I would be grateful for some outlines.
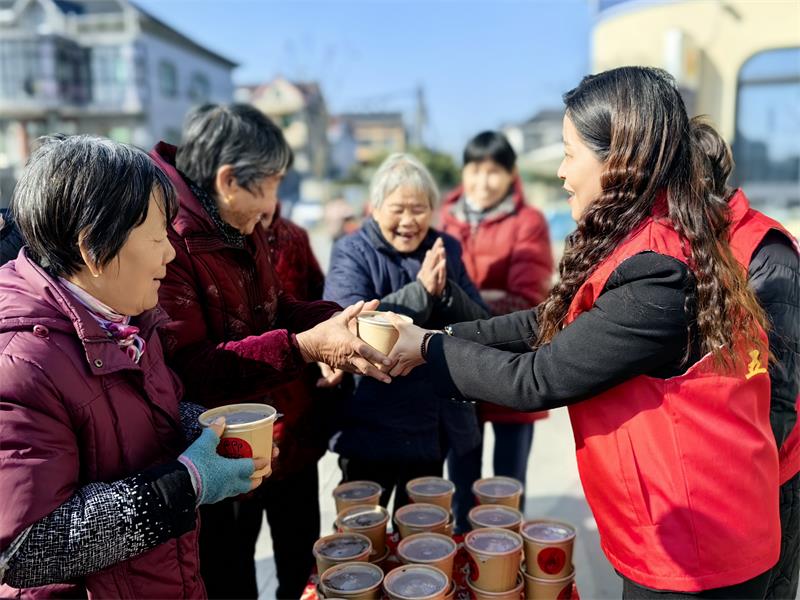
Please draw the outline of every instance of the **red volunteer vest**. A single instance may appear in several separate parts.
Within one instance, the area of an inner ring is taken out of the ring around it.
[[[707,355],[681,375],[666,380],[640,375],[570,408],[579,471],[586,496],[596,520],[604,553],[617,571],[640,585],[656,589],[693,592],[736,584],[763,573],[777,562],[780,549],[780,527],[778,505],[778,455],[769,420],[770,383],[766,367],[767,357],[756,348],[741,347],[743,358],[734,373],[722,373],[716,368],[711,355]],[[625,260],[644,251],[654,251],[686,263],[679,236],[667,222],[649,218],[598,267],[576,293],[565,320],[567,324],[592,307],[610,275]]]
[[[782,233],[793,242],[796,250],[800,251],[794,237],[778,222],[757,211],[751,209],[745,194],[739,188],[729,201],[732,213],[732,220],[734,224],[731,231],[730,242],[732,250],[738,261],[744,265],[749,265],[755,251],[769,231],[776,230]],[[779,453],[780,475],[780,484],[784,483],[800,471],[800,422],[798,422],[782,446]],[[800,411],[800,395],[797,400],[796,406]]]

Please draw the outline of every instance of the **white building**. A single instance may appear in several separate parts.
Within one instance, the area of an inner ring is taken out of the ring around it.
[[[269,82],[259,85],[241,86],[235,90],[236,101],[250,103],[266,115],[281,128],[287,141],[294,153],[294,169],[303,177],[323,178],[328,174],[329,152],[327,136],[328,114],[322,90],[317,82],[290,81],[283,77],[279,76]]]
[[[232,71],[237,64],[202,46],[126,0],[0,0],[0,206],[8,203],[13,179],[25,161],[36,138],[49,133],[91,133],[148,148],[161,139],[178,143],[184,115],[192,106],[206,102],[230,102],[233,96]]]
[[[505,124],[501,129],[519,156],[556,144],[561,145],[563,116],[564,112],[562,108],[540,110],[528,119],[520,123]]]

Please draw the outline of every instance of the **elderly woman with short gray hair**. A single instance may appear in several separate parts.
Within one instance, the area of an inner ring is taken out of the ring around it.
[[[197,557],[198,507],[244,493],[262,484],[253,471],[267,465],[268,457],[229,459],[215,453],[224,424],[218,422],[198,437],[197,407],[181,401],[183,386],[165,364],[158,332],[168,319],[158,304],[159,285],[175,255],[166,230],[178,207],[174,189],[166,176],[143,151],[90,136],[50,137],[33,153],[15,189],[11,207],[27,246],[0,271],[0,597],[196,598],[205,596]]]
[[[312,548],[319,534],[318,476],[315,462],[299,464],[297,447],[309,449],[316,441],[316,430],[325,426],[311,411],[313,404],[286,401],[270,394],[276,387],[308,376],[316,361],[338,369],[353,369],[388,381],[373,365],[387,359],[355,336],[347,324],[366,304],[344,308],[332,302],[297,300],[285,292],[271,262],[273,240],[263,226],[272,221],[278,209],[277,189],[292,160],[292,152],[280,129],[256,108],[244,104],[212,105],[200,106],[188,115],[180,148],[160,142],[150,154],[174,184],[180,205],[168,236],[176,251],[158,295],[172,321],[163,328],[168,363],[177,371],[192,399],[209,408],[225,404],[269,401],[283,416],[273,432],[284,453],[273,476],[250,498],[203,507],[200,541],[201,570],[210,598],[258,598],[258,589],[254,559],[256,540],[265,510],[270,524],[278,580],[277,597],[300,598],[314,563]],[[317,369],[312,380],[322,379],[323,384],[335,383],[337,376],[325,368],[326,378]]]
[[[380,308],[409,316],[418,324],[427,323],[429,328],[438,328],[465,318],[486,318],[488,312],[462,263],[460,245],[454,238],[431,228],[431,220],[439,195],[436,184],[427,169],[413,155],[393,154],[384,161],[373,178],[370,191],[371,214],[360,230],[339,240],[333,248],[324,298],[345,305],[370,298],[380,298]],[[353,394],[345,401],[340,430],[333,439],[334,450],[341,455],[340,463],[345,480],[367,479],[379,482],[385,488],[380,502],[386,506],[394,489],[395,495],[394,509],[408,503],[404,484],[417,476],[441,475],[448,447],[460,455],[474,448],[480,441],[477,419],[472,405],[439,398],[434,395],[426,372],[415,372],[386,386],[358,376]]]

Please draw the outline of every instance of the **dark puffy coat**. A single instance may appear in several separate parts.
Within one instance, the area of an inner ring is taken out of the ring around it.
[[[330,427],[332,415],[340,406],[340,390],[315,387],[321,372],[316,364],[308,364],[299,378],[269,391],[269,400],[273,405],[282,407],[285,416],[274,425],[274,437],[281,449],[281,455],[274,463],[273,477],[279,478],[288,473],[301,471],[317,461],[325,452],[331,431]],[[278,215],[265,231],[271,260],[283,290],[296,299],[303,301],[316,301],[323,297],[324,275],[312,251],[308,234],[301,227]]]
[[[431,230],[415,253],[400,254],[383,238],[375,221],[369,218],[360,230],[339,240],[333,248],[324,297],[345,305],[361,300],[380,299],[382,309],[410,315],[420,327],[439,328],[448,323],[488,316],[488,312],[464,268],[459,243],[450,236]],[[431,461],[442,460],[448,447],[461,454],[475,447],[480,441],[477,419],[473,405],[443,399],[434,393],[425,366],[388,385],[366,378],[357,378],[355,392],[345,403],[340,433],[333,448],[345,457],[379,461]],[[444,240],[447,262],[448,288],[441,300],[431,298],[416,278],[425,253],[440,235]]]
[[[243,250],[229,245],[174,166],[176,148],[161,142],[150,154],[175,185],[180,202],[179,213],[168,233],[177,257],[167,266],[167,275],[159,291],[160,302],[173,320],[163,329],[167,360],[180,376],[186,388],[187,399],[209,407],[240,402],[270,402],[286,417],[276,433],[281,439],[280,465],[289,467],[295,459],[306,464],[317,457],[320,449],[307,446],[302,433],[283,435],[282,428],[298,422],[298,414],[308,408],[305,404],[295,403],[288,398],[270,398],[270,392],[276,387],[303,376],[307,367],[292,341],[291,334],[309,329],[341,308],[329,302],[301,302],[285,293],[273,268],[266,234],[260,224],[247,239]]]

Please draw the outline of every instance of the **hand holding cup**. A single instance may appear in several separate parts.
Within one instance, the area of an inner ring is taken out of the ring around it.
[[[343,381],[344,371],[341,369],[335,369],[324,363],[319,362],[318,365],[321,372],[321,376],[316,383],[316,387],[321,388],[330,388],[335,387]]]
[[[196,440],[180,455],[179,460],[189,471],[197,497],[197,504],[211,504],[227,498],[246,493],[258,487],[264,481],[262,476],[254,476],[254,472],[262,470],[270,464],[270,459],[266,457],[242,458],[227,458],[217,454],[217,447],[225,428],[225,417],[219,417],[204,430],[200,437]],[[278,456],[277,448],[273,446],[272,459]]]
[[[386,312],[387,317],[400,334],[388,357],[394,365],[389,372],[392,377],[406,375],[418,366],[425,362],[421,354],[421,345],[424,335],[429,331],[407,322],[394,313]]]
[[[391,379],[374,365],[379,364],[382,368],[391,369],[392,363],[389,358],[357,337],[355,320],[358,314],[370,306],[377,306],[377,301],[366,303],[360,300],[329,319],[318,324],[311,329],[296,335],[297,344],[305,362],[321,362],[334,369],[367,375],[385,383],[390,383]]]

